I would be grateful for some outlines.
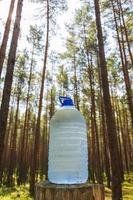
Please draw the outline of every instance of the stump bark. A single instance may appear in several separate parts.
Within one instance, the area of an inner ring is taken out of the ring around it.
[[[89,183],[73,185],[61,185],[53,184],[47,181],[43,181],[37,184],[36,185],[36,200],[103,200],[105,199],[104,194],[104,186],[100,184],[89,184]]]

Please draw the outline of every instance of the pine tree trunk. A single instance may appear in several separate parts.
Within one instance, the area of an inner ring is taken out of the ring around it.
[[[115,114],[114,118],[116,122],[116,128],[117,138],[116,136],[117,140],[119,153],[119,160],[120,166],[119,170],[121,173],[122,182],[124,180],[124,176],[123,165],[123,161],[122,146],[120,136],[120,130],[119,126],[118,117],[116,113],[116,115]],[[117,113],[117,108],[116,103],[115,95],[113,94],[113,90],[111,86],[111,93],[112,101],[112,105],[113,113],[115,113],[116,112]],[[116,86],[115,87],[116,89]]]
[[[114,0],[111,0],[111,3],[113,11],[114,19],[116,30],[118,42],[120,54],[121,57],[122,69],[124,77],[125,85],[126,89],[127,97],[128,104],[131,117],[132,126],[133,128],[133,103],[132,98],[131,85],[129,77],[128,68],[127,69],[128,64],[125,51],[125,47],[124,43],[122,27],[121,20],[120,11],[118,12],[119,14],[118,18],[120,22],[120,27],[122,43],[121,45],[120,38],[118,24],[116,14],[116,10],[114,4]]]
[[[2,158],[0,168],[0,185],[2,182],[3,174],[4,170],[7,166],[6,167],[6,162],[8,159],[7,160],[8,154],[8,150],[6,150],[10,147],[8,147],[8,143],[10,139],[10,132],[12,128],[13,122],[13,108],[12,106],[10,112],[9,116],[9,120],[8,127],[6,133],[4,147],[3,154],[1,160]]]
[[[103,183],[102,170],[101,166],[100,151],[99,144],[98,131],[96,119],[96,113],[95,98],[94,81],[95,81],[94,78],[93,68],[92,61],[92,55],[90,55],[90,61],[89,58],[89,54],[90,53],[86,52],[87,56],[88,66],[88,74],[90,86],[91,96],[91,111],[92,115],[91,117],[92,131],[94,143],[93,150],[94,148],[94,154],[95,159],[94,161],[95,171],[96,181],[97,179],[98,183],[102,183],[101,184]]]
[[[124,134],[126,138],[127,142],[128,152],[127,150],[128,155],[129,163],[132,163],[133,161],[133,141],[130,136],[130,132],[128,126],[129,128],[128,122],[128,118],[127,109],[123,107],[125,106],[123,105],[122,104],[123,108],[122,110],[123,122],[123,128]]]
[[[125,168],[124,171],[125,169],[128,173],[129,172],[129,168],[128,159],[127,153],[128,151],[127,150],[128,146],[126,142],[126,137],[124,135],[124,130],[122,122],[121,112],[119,104],[119,102],[117,102],[117,106],[118,104],[117,109],[117,114],[119,122],[120,130],[121,130],[122,142],[123,151],[122,155],[124,155],[123,164]],[[124,161],[125,159],[125,163]]]
[[[4,141],[6,130],[7,122],[9,107],[10,98],[11,94],[11,90],[13,78],[13,74],[15,62],[17,46],[19,34],[20,28],[21,14],[22,12],[23,0],[18,0],[16,15],[16,17],[13,32],[9,54],[7,65],[7,69],[6,74],[4,86],[2,100],[0,112],[0,164],[1,166],[1,161],[4,145]]]
[[[133,57],[131,49],[130,44],[128,37],[128,34],[126,26],[124,17],[123,12],[123,10],[121,0],[117,0],[117,4],[119,9],[119,12],[121,16],[124,30],[126,40],[128,49],[129,55],[131,61],[132,69],[133,67]]]
[[[110,170],[110,162],[109,157],[110,157],[108,149],[108,145],[107,134],[107,130],[105,120],[105,116],[103,102],[102,97],[101,99],[101,107],[102,123],[102,130],[103,138],[103,142],[104,148],[103,146],[104,152],[104,159],[105,167],[105,171],[107,178],[107,187],[110,188],[111,177]]]
[[[107,132],[107,128],[105,114],[104,107],[103,98],[101,82],[99,66],[98,55],[97,56],[97,60],[98,70],[98,74],[100,89],[100,95],[99,93],[100,99],[99,98],[100,103],[99,108],[100,106],[99,113],[100,117],[101,115],[101,124],[100,122],[102,136],[103,138],[103,151],[104,159],[103,157],[105,167],[105,171],[107,179],[107,186],[108,188],[112,187],[110,185],[111,181],[111,177],[110,162],[110,157],[109,148],[108,141]]]
[[[11,0],[9,11],[8,17],[6,22],[5,29],[3,37],[1,46],[0,51],[0,78],[1,76],[2,70],[5,57],[5,56],[7,45],[9,35],[11,23],[13,11],[14,9],[15,0]]]
[[[118,200],[122,199],[122,188],[121,184],[122,180],[120,170],[119,172],[120,167],[119,156],[118,146],[117,139],[117,135],[115,121],[113,112],[111,104],[110,94],[109,89],[108,76],[106,64],[104,48],[103,37],[102,29],[101,25],[101,21],[99,4],[99,0],[94,0],[95,11],[96,19],[97,34],[99,51],[99,65],[100,69],[102,86],[103,94],[103,98],[105,113],[106,116],[107,130],[109,145],[110,154],[111,160],[112,180],[112,199],[114,200]]]
[[[125,45],[123,32],[122,28],[121,19],[119,19],[120,21],[121,38],[122,47],[123,51],[123,54],[125,63],[126,64],[122,65],[122,67],[124,78],[125,84],[127,96],[128,105],[131,117],[132,126],[133,128],[133,101],[132,94],[131,83],[128,70],[128,64]]]
[[[50,105],[50,119],[52,117],[55,111],[55,104],[54,106],[55,102],[54,104],[55,100],[55,96],[53,88],[51,88],[50,95],[50,102],[51,100]]]
[[[15,117],[15,122],[14,127],[13,134],[11,138],[12,141],[11,142],[10,150],[9,165],[7,176],[7,186],[11,186],[13,183],[13,172],[15,167],[16,155],[16,147],[17,135],[18,119],[19,106],[20,98],[20,94],[18,94],[17,101],[17,107]]]
[[[37,158],[39,150],[39,146],[40,130],[40,123],[42,108],[43,95],[44,89],[44,84],[46,69],[47,60],[48,52],[49,35],[49,0],[47,0],[47,23],[46,38],[45,49],[44,58],[44,62],[42,76],[41,87],[40,92],[39,105],[37,117],[37,121],[35,131],[35,137],[34,141],[33,154],[31,166],[30,175],[30,190],[31,194],[34,194],[35,192],[35,177],[37,162]]]
[[[45,178],[44,179],[47,180],[48,178],[48,146],[49,142],[48,133],[48,94],[47,92],[46,103],[46,113],[44,117],[44,120],[43,125],[44,123],[43,130],[43,134],[42,138],[43,136],[42,146],[42,150],[41,165],[42,172],[41,176],[43,180],[43,174],[44,176],[45,174]]]
[[[78,91],[78,87],[77,76],[77,72],[75,60],[75,54],[74,56],[74,64],[73,62],[74,66],[74,102],[77,109],[79,110],[79,104]]]
[[[34,51],[34,47],[33,45],[32,55],[30,67],[30,71],[28,83],[28,89],[26,99],[26,106],[24,119],[24,123],[23,127],[21,147],[19,148],[21,148],[20,153],[19,163],[18,178],[18,183],[19,185],[23,183],[25,183],[26,175],[24,172],[25,171],[26,153],[26,137],[28,133],[26,134],[27,130],[28,132],[28,127],[27,127],[29,122],[28,119],[29,108],[28,110],[29,104],[30,95],[31,85],[32,74],[33,68],[33,61]]]

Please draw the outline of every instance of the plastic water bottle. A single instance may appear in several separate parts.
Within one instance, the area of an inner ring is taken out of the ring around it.
[[[50,182],[58,184],[77,184],[84,183],[87,181],[88,177],[88,159],[87,136],[86,123],[84,118],[80,112],[74,107],[72,100],[68,97],[59,97],[62,107],[55,113],[50,122],[50,135],[49,148],[48,171],[48,178]]]

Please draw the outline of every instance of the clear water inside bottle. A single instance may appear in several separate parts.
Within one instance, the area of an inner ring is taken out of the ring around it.
[[[69,106],[65,107],[56,112],[52,119],[51,118],[50,127],[50,137],[49,148],[48,171],[48,178],[50,182],[58,184],[73,184],[84,183],[87,181],[88,177],[88,159],[87,136],[86,123],[83,117],[79,111],[72,106],[68,107]]]

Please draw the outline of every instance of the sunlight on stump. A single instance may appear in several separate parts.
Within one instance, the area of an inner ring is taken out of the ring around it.
[[[95,184],[91,184],[87,183],[88,177],[88,152],[87,131],[86,122],[83,116],[74,106],[71,98],[67,97],[59,97],[62,106],[54,115],[50,121],[50,137],[49,144],[48,167],[48,180],[50,181],[45,181],[40,183],[36,185],[36,200],[104,200],[104,190],[102,185]]]
[[[73,185],[63,185],[53,184],[47,181],[42,182],[36,185],[36,200],[104,200],[104,189],[103,185],[97,184],[89,184],[89,183]]]

